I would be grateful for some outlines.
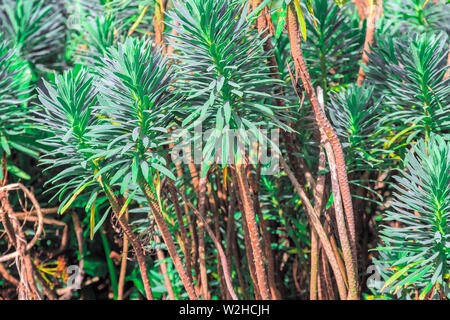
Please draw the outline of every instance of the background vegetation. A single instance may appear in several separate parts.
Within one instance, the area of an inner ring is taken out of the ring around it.
[[[448,74],[450,5],[448,1],[412,0],[375,1],[283,0],[0,0],[0,291],[0,299],[440,299],[450,298],[450,94]],[[238,142],[248,146],[252,138],[271,149],[280,170],[265,176],[268,166],[228,148]],[[217,158],[234,160],[229,164],[215,163]],[[204,135],[202,149],[192,148],[199,140]],[[279,132],[279,142],[271,143],[273,132]],[[177,147],[184,158],[171,157]],[[229,131],[239,133],[235,142]]]

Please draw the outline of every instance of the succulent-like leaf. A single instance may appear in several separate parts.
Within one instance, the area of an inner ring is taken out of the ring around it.
[[[377,248],[384,253],[378,263],[384,270],[385,276],[389,278],[389,286],[391,291],[403,288],[410,291],[412,282],[419,290],[436,285],[447,286],[445,277],[450,267],[450,144],[438,135],[432,135],[427,145],[422,139],[408,153],[405,160],[407,171],[396,177],[397,183],[395,197],[391,203],[392,209],[387,211],[384,219],[385,223],[394,222],[400,223],[400,227],[385,225],[381,232],[384,245]],[[390,269],[386,273],[386,268]]]
[[[30,97],[29,95],[31,90],[29,88],[30,74],[26,64],[18,58],[15,51],[9,48],[9,43],[3,39],[3,36],[0,32],[0,152],[5,152],[9,155],[12,149],[17,149],[34,155],[35,153],[30,148],[29,143],[21,137],[27,137],[27,128],[31,127],[29,120],[28,112],[30,109],[27,104]]]
[[[166,57],[157,49],[151,50],[151,41],[128,38],[125,42],[109,49],[108,53],[102,60],[103,65],[97,68],[98,77],[97,88],[100,94],[99,105],[95,110],[102,119],[100,124],[93,129],[98,146],[98,157],[102,156],[110,160],[106,170],[114,169],[119,175],[113,179],[126,184],[131,181],[126,177],[132,176],[131,182],[136,182],[139,170],[143,170],[143,175],[148,177],[150,168],[171,178],[175,177],[166,167],[163,147],[168,143],[167,130],[171,120],[171,110],[178,105],[178,101],[171,88],[174,75]]]
[[[377,95],[384,94],[387,107],[386,111],[385,122],[395,126],[397,133],[410,128],[408,141],[416,137],[428,137],[431,132],[438,133],[448,132],[450,125],[450,79],[443,78],[448,67],[446,63],[449,51],[447,43],[447,36],[443,34],[425,34],[418,36],[414,35],[406,41],[400,38],[388,38],[378,35],[376,46],[369,55],[370,63],[367,68],[367,80],[378,88]]]
[[[361,52],[364,41],[364,34],[363,30],[359,28],[357,22],[351,20],[347,15],[344,8],[339,8],[332,0],[317,0],[313,2],[315,24],[311,18],[307,19],[308,37],[307,41],[302,45],[305,58],[308,64],[308,68],[314,85],[319,85],[324,89],[325,99],[330,88],[346,84],[356,79],[359,67],[358,62],[361,56]]]
[[[31,62],[35,64],[43,64],[50,61],[62,48],[64,36],[65,37],[63,16],[57,5],[53,1],[35,0],[20,0],[16,1],[8,0],[4,0],[0,6],[0,25],[5,31],[6,36],[17,50],[19,56],[23,59]]]
[[[60,208],[64,208],[67,203],[74,200],[82,190],[89,186],[87,190],[95,191],[100,186],[93,184],[94,178],[94,168],[90,160],[93,152],[95,142],[91,139],[90,128],[97,120],[92,114],[92,108],[97,102],[97,94],[94,89],[92,77],[83,68],[77,75],[71,71],[67,71],[57,77],[54,86],[46,82],[45,86],[46,92],[38,88],[39,98],[42,104],[41,109],[36,112],[36,122],[40,124],[42,129],[48,136],[41,142],[52,150],[41,158],[41,162],[50,170],[56,168],[61,171],[48,181],[55,186],[49,190],[57,189],[55,196],[59,196],[59,200],[65,195],[65,200],[61,203]],[[99,158],[93,161],[101,161]]]
[[[266,54],[263,48],[264,41],[247,19],[249,5],[240,0],[188,0],[184,2],[175,1],[174,10],[168,14],[177,24],[173,25],[178,35],[172,39],[172,45],[179,54],[175,58],[181,62],[177,65],[180,78],[179,84],[187,99],[187,107],[182,110],[182,127],[188,130],[201,123],[203,133],[210,129],[210,135],[205,138],[207,142],[203,149],[203,163],[211,162],[215,156],[225,163],[234,155],[229,153],[229,146],[235,144],[229,132],[238,133],[240,141],[245,145],[249,143],[249,136],[257,137],[261,143],[266,143],[267,136],[261,133],[260,128],[268,129],[272,126],[280,127],[287,130],[289,128],[281,121],[286,119],[283,107],[276,107],[273,100],[277,88],[284,83],[271,77]]]

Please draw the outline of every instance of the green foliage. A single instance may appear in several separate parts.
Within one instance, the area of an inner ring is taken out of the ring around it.
[[[173,41],[173,46],[180,53],[175,57],[180,60],[178,67],[180,88],[186,96],[188,105],[182,110],[182,128],[189,129],[200,123],[205,130],[214,129],[203,150],[204,163],[210,162],[214,156],[226,159],[230,158],[229,146],[234,143],[229,134],[229,130],[239,130],[241,140],[245,145],[250,141],[243,130],[247,130],[262,143],[266,143],[267,138],[258,127],[269,128],[274,125],[288,130],[286,125],[281,122],[286,116],[282,108],[274,105],[272,98],[276,96],[273,91],[284,83],[271,77],[268,65],[265,61],[267,57],[263,50],[264,41],[247,20],[248,4],[241,6],[241,0],[203,0],[197,1],[189,0],[184,3],[175,2],[175,10],[169,15],[180,25],[174,27],[178,34]]]
[[[187,299],[187,293],[172,260],[167,255],[168,246],[156,238],[162,235],[150,213],[160,210],[183,263],[191,257],[191,273],[198,287],[201,231],[209,291],[213,299],[228,298],[216,247],[185,199],[199,208],[202,199],[206,200],[203,213],[226,252],[233,287],[239,298],[255,298],[257,293],[249,267],[252,257],[242,206],[244,191],[235,184],[229,163],[243,156],[236,147],[249,148],[255,141],[285,158],[314,207],[321,198],[320,221],[339,253],[343,248],[338,234],[328,166],[317,168],[326,158],[319,158],[319,131],[309,102],[293,64],[286,26],[287,6],[292,3],[297,12],[302,47],[314,89],[323,88],[325,111],[343,146],[357,224],[360,276],[371,263],[370,248],[378,247],[374,261],[384,281],[368,297],[365,285],[361,288],[366,299],[404,299],[449,297],[450,131],[450,98],[448,72],[448,1],[407,0],[384,1],[384,16],[378,19],[363,86],[354,83],[359,69],[367,22],[360,22],[354,2],[324,0],[306,1],[265,0],[252,12],[248,0],[170,0],[164,15],[164,47],[157,47],[152,41],[158,1],[150,0],[0,0],[0,181],[8,171],[7,183],[25,180],[43,208],[58,207],[58,213],[72,213],[52,217],[63,225],[45,224],[45,238],[33,246],[34,263],[50,259],[49,246],[60,245],[60,226],[69,229],[67,250],[57,254],[75,264],[83,257],[85,280],[100,276],[104,292],[118,296],[118,270],[113,253],[123,250],[123,230],[117,226],[117,213],[126,215],[132,232],[142,245],[154,296],[158,300],[169,293],[160,266],[165,261],[176,298]],[[272,277],[284,299],[308,298],[313,243],[304,200],[300,201],[284,171],[265,177],[262,164],[247,166],[248,195],[253,201],[259,238],[266,230],[273,256]],[[146,294],[139,269],[130,252],[125,287],[133,288],[129,298],[137,299]],[[179,165],[171,152],[188,145],[202,155],[202,164]],[[15,213],[32,209],[20,197],[8,194]],[[265,5],[269,29],[258,31],[255,24]],[[71,223],[79,215],[83,236],[79,244]],[[199,192],[194,171],[206,178],[206,192]],[[272,129],[284,134],[280,146],[269,139]],[[22,226],[27,235],[35,234],[29,220]],[[0,251],[5,253],[9,243],[0,237]],[[153,257],[156,248],[166,254],[165,260]],[[319,191],[319,177],[324,178],[324,192]],[[94,298],[81,291],[73,297]],[[333,296],[333,285],[321,294]],[[278,74],[272,74],[273,61],[277,61]],[[149,188],[157,196],[157,205],[150,197]],[[168,187],[169,178],[180,194]],[[186,231],[189,243],[184,243],[182,228]],[[203,146],[196,149],[200,132]],[[390,172],[401,171],[394,181]],[[212,165],[215,160],[223,167]]]
[[[0,154],[6,153],[7,156],[11,155],[11,149],[15,149],[35,156],[36,152],[30,146],[26,139],[27,131],[30,127],[28,112],[31,110],[27,106],[27,102],[30,97],[30,91],[28,87],[30,76],[27,65],[20,60],[13,49],[9,49],[9,42],[2,39],[4,35],[0,34]]]
[[[163,56],[159,49],[151,50],[151,42],[132,39],[127,39],[125,43],[119,44],[117,49],[112,47],[108,52],[108,56],[102,59],[103,66],[98,69],[99,76],[97,88],[100,94],[98,106],[95,111],[103,118],[93,130],[98,151],[96,157],[104,157],[109,161],[104,173],[113,169],[116,173],[112,179],[112,183],[119,180],[123,183],[121,189],[123,193],[130,182],[136,183],[140,169],[145,178],[154,177],[158,172],[175,180],[174,176],[166,167],[163,146],[168,144],[166,132],[171,120],[171,111],[178,106],[178,98],[170,91],[174,75],[172,69],[167,66],[167,57]]]
[[[327,0],[317,0],[313,2],[314,17],[307,19],[308,37],[303,47],[304,53],[314,85],[320,85],[325,91],[325,97],[330,89],[344,85],[356,79],[357,74],[359,67],[358,63],[364,40],[364,30],[359,29],[358,22],[352,21],[346,12],[345,8],[339,8],[333,1]]]
[[[107,51],[107,49],[113,45],[115,40],[114,31],[116,22],[113,18],[106,16],[99,16],[101,17],[89,18],[86,23],[85,32],[79,37],[81,45],[78,48],[80,54],[80,58],[87,61],[89,66],[93,66],[100,63],[99,61]]]
[[[408,141],[418,136],[428,137],[431,132],[444,133],[450,128],[450,94],[449,79],[444,79],[444,74],[448,68],[446,64],[448,53],[447,38],[443,35],[417,35],[407,40],[385,37],[379,35],[377,39],[377,45],[369,56],[371,63],[367,69],[367,79],[379,89],[378,94],[384,94],[386,103],[386,123],[396,128],[399,132],[406,129],[410,131]]]
[[[57,189],[55,197],[59,195],[59,201],[65,197],[60,206],[61,209],[70,199],[74,200],[79,193],[88,186],[92,189],[92,182],[95,181],[93,177],[93,169],[91,161],[92,151],[95,147],[90,135],[91,127],[97,120],[92,114],[93,106],[97,104],[97,95],[93,87],[93,77],[83,70],[76,74],[69,70],[58,76],[54,86],[46,82],[45,86],[47,93],[38,88],[39,98],[43,107],[36,118],[37,122],[41,124],[41,129],[49,135],[41,142],[52,150],[44,155],[41,160],[48,169],[59,169],[59,173],[51,178],[48,182],[56,185],[49,190]]]
[[[383,145],[386,140],[384,138],[384,128],[381,127],[381,122],[382,112],[381,108],[382,100],[374,98],[374,88],[365,85],[361,87],[353,84],[346,89],[331,97],[328,108],[333,125],[338,135],[346,153],[346,158],[348,162],[348,172],[370,170],[379,170],[391,164],[389,163],[383,163],[383,159],[389,151],[384,149]]]
[[[392,0],[384,2],[384,13],[386,20],[386,28],[389,28],[390,32],[404,34],[415,32],[420,33],[437,31],[441,30],[450,35],[450,29],[447,22],[450,18],[450,4],[445,1],[408,0]]]
[[[96,1],[78,0],[67,10],[70,12],[70,36],[71,52],[68,58],[84,64],[90,67],[95,66],[107,51],[107,48],[118,42],[124,41],[134,24],[138,22],[137,26],[133,33],[133,37],[148,34],[148,31],[153,29],[152,21],[153,17],[154,1],[142,0],[137,1],[131,0]],[[90,69],[90,72],[95,72],[95,69]]]
[[[16,49],[20,57],[35,64],[41,64],[49,61],[55,53],[59,51],[63,44],[64,34],[63,18],[62,14],[54,1],[34,0],[20,0],[16,1],[8,0],[2,0],[0,3],[0,26],[4,30],[7,37]]]
[[[394,222],[400,223],[402,227],[393,227],[386,224],[381,231],[381,235],[384,245],[377,249],[383,251],[384,255],[378,263],[386,281],[384,287],[390,287],[392,291],[419,289],[421,298],[434,286],[443,291],[449,297],[448,286],[445,281],[448,276],[450,264],[450,144],[437,135],[433,135],[427,144],[422,140],[408,152],[405,161],[407,171],[396,177],[397,184],[395,198],[391,203],[392,208],[386,212],[384,219],[385,223]]]
[[[153,29],[152,21],[153,17],[155,1],[143,0],[111,0],[107,1],[97,0],[77,0],[79,12],[78,12],[81,23],[86,16],[95,17],[105,17],[114,20],[117,29],[116,32],[121,35],[127,34],[133,24],[141,15],[145,8],[145,13],[142,18],[139,29],[135,30],[140,34],[145,33]]]

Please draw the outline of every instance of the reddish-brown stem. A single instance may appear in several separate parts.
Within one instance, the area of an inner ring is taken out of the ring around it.
[[[231,190],[230,195],[230,201],[227,209],[228,213],[227,222],[227,243],[226,252],[229,271],[231,274],[232,258],[233,256],[236,267],[236,271],[238,278],[243,297],[247,300],[249,299],[247,292],[244,278],[242,274],[242,269],[239,263],[241,260],[239,256],[239,253],[235,228],[234,211],[235,211],[236,197],[233,186],[230,182],[227,190]],[[226,185],[228,183],[225,181]]]
[[[198,172],[193,160],[191,153],[191,149],[189,145],[185,149],[185,154],[187,158],[189,171],[191,175],[193,185],[194,189],[197,194],[198,197],[199,195],[199,181]]]
[[[303,187],[296,179],[293,173],[287,165],[283,158],[281,156],[280,161],[286,173],[291,181],[306,209],[306,212],[312,226],[315,230],[321,242],[334,273],[338,287],[341,299],[347,299],[347,292],[343,276],[342,276],[337,259],[334,253],[329,239],[321,223],[320,222],[318,213],[317,213],[306,194],[306,192]]]
[[[221,243],[220,224],[220,216],[219,212],[218,205],[217,193],[213,191],[212,182],[210,182],[206,185],[208,186],[209,202],[209,206],[213,214],[214,222],[214,233],[216,238],[219,243]],[[219,279],[219,285],[222,296],[222,299],[226,299],[229,297],[225,282],[221,264],[221,260],[219,252],[217,252],[217,272]],[[215,179],[212,180],[215,181]]]
[[[318,276],[319,248],[319,244],[318,237],[316,232],[313,227],[311,230],[311,249],[310,282],[310,300],[317,300],[317,293],[318,285],[317,287]],[[318,174],[316,186],[314,189],[314,208],[319,215],[319,219],[323,207],[326,175],[322,174]],[[319,155],[319,159],[318,172],[323,171],[326,167],[326,158],[324,150],[320,147]]]
[[[195,215],[199,217],[199,219],[203,221],[204,226],[207,232],[213,241],[218,251],[219,257],[221,261],[222,265],[222,269],[227,287],[229,293],[233,300],[238,300],[236,295],[232,286],[231,275],[229,271],[230,269],[228,265],[225,253],[222,246],[216,237],[203,216],[200,213],[184,195],[180,193],[182,197],[184,202],[192,209]]]
[[[159,249],[157,249],[157,257],[160,262],[159,269],[160,267],[160,271],[163,276],[165,284],[166,289],[168,290],[169,298],[171,300],[176,300],[172,284],[170,278],[168,274],[168,270],[167,265],[165,261],[165,256],[163,250]],[[161,241],[159,237],[160,236],[155,235],[154,238],[156,243],[160,243]]]
[[[68,226],[65,222],[53,219],[45,218],[42,219],[42,220],[44,224],[48,224],[56,226],[62,226],[63,228],[63,233],[61,237],[61,242],[59,248],[54,251],[50,251],[49,254],[50,256],[54,256],[59,254],[64,251],[67,245],[68,239]],[[27,222],[38,222],[39,218],[36,216],[27,216],[27,214],[21,213],[14,213],[14,216],[20,220],[24,220]]]
[[[239,189],[245,216],[249,232],[250,242],[252,249],[258,285],[261,296],[263,300],[268,300],[271,298],[268,284],[263,252],[262,251],[254,207],[253,201],[250,195],[249,189],[250,189],[246,175],[245,166],[244,164],[236,164],[233,169],[234,176],[237,180],[237,184]]]
[[[320,278],[322,282],[322,297],[327,297],[323,299],[335,300],[335,292],[332,281],[330,271],[329,264],[326,258],[326,255],[324,250],[322,246],[320,253],[320,258],[319,262],[320,274]]]
[[[184,267],[180,257],[178,254],[174,241],[171,235],[167,224],[159,206],[159,204],[155,197],[151,188],[145,180],[142,175],[139,178],[139,184],[145,196],[160,231],[164,242],[166,245],[170,256],[185,288],[191,300],[197,300],[198,297],[195,291],[193,283],[190,279]]]
[[[259,196],[258,188],[259,176],[258,178],[261,168],[258,164],[257,171],[257,176],[255,180],[251,178],[251,170],[247,171],[249,172],[250,191],[256,201],[254,203],[256,212],[260,223],[263,242],[263,246],[267,262],[268,268],[268,279],[271,293],[273,300],[280,300],[281,296],[276,286],[275,275],[275,271],[273,251],[272,252],[270,237],[266,220],[264,220],[259,201],[258,202]]]
[[[126,235],[127,234],[123,234],[123,241],[122,252],[121,263],[119,279],[118,284],[118,300],[123,300],[125,279],[126,273],[128,255],[129,241]],[[126,220],[128,220],[127,218],[126,216]]]
[[[40,206],[35,197],[33,193],[20,183],[16,183],[0,187],[0,200],[2,204],[4,210],[9,207],[8,195],[8,191],[17,190],[19,189],[23,191],[26,197],[31,200],[37,215],[38,219],[37,223],[38,225],[34,236],[31,241],[27,243],[26,251],[29,251],[35,244],[39,238],[43,231],[43,215]],[[2,222],[7,224],[5,226],[8,236],[14,236],[12,225],[9,221],[8,215],[6,214],[2,217],[7,220]],[[0,263],[7,261],[16,257],[20,254],[17,250],[16,252],[11,253],[0,257]],[[14,244],[16,239],[10,239]],[[12,215],[12,208],[10,212]],[[0,212],[2,211],[0,208]]]
[[[342,198],[350,236],[350,244],[352,252],[356,253],[356,236],[355,219],[353,210],[352,199],[347,175],[345,158],[342,146],[335,131],[328,120],[323,109],[321,108],[312,84],[310,76],[306,66],[301,47],[299,32],[299,27],[295,8],[292,3],[288,7],[287,21],[289,37],[291,45],[291,51],[295,66],[299,74],[306,92],[309,99],[318,125],[320,129],[326,137],[332,147],[336,164],[336,168],[339,186]]]
[[[155,41],[157,45],[161,47],[164,52],[166,51],[164,44],[163,31],[164,33],[164,16],[165,6],[163,2],[163,0],[156,0],[155,7],[155,11],[153,20],[155,35]]]
[[[16,287],[19,286],[19,282],[15,277],[8,273],[8,272],[2,264],[0,262],[0,273],[3,277],[6,280]]]
[[[151,286],[147,270],[144,254],[144,250],[140,241],[136,238],[125,219],[125,215],[120,215],[121,207],[119,201],[110,188],[106,185],[102,183],[101,177],[99,180],[108,199],[111,205],[112,210],[120,226],[124,233],[128,238],[132,246],[136,256],[144,286],[146,296],[148,300],[153,300],[153,295],[151,290]]]
[[[379,3],[375,4],[375,0],[369,0],[369,4],[366,8],[367,14],[367,26],[365,39],[362,57],[362,64],[360,67],[357,82],[361,87],[365,77],[365,73],[363,69],[363,65],[367,65],[369,61],[368,53],[370,53],[370,48],[373,42],[374,38],[375,27],[377,18],[381,13],[382,7],[382,3],[380,7]]]
[[[354,300],[358,299],[357,289],[358,285],[356,270],[356,252],[351,247],[348,235],[344,213],[342,205],[341,194],[338,179],[336,162],[331,144],[326,139],[325,134],[321,130],[322,143],[327,155],[330,172],[332,188],[334,214],[336,221],[339,237],[343,252],[345,264],[345,269],[348,281],[348,291],[349,299]],[[318,90],[319,102],[321,105],[322,110],[323,108],[323,94],[319,87]],[[339,256],[337,256],[339,263],[340,261]],[[340,265],[341,268],[342,261]]]
[[[354,3],[357,8],[358,13],[360,17],[360,24],[362,24],[364,20],[367,16],[368,10],[367,12],[368,7],[367,0],[353,0]]]
[[[2,173],[2,180],[0,186],[5,186],[7,182],[8,169],[7,168],[7,157],[6,152],[3,151],[2,154],[0,166],[0,169]]]
[[[328,159],[330,169],[332,186],[333,200],[334,198],[333,204],[337,226],[340,241],[344,255],[345,267],[347,274],[349,289],[349,299],[357,299],[357,283],[355,267],[355,263],[356,257],[353,257],[353,253],[351,249],[348,237],[344,213],[343,211],[341,197],[338,180],[336,172],[336,164],[333,158],[329,156]],[[329,143],[325,143],[325,148],[328,155],[333,154],[333,151]]]
[[[204,300],[210,300],[210,296],[208,288],[208,283],[206,263],[206,259],[205,257],[206,253],[204,235],[204,220],[206,208],[206,203],[207,197],[206,193],[207,185],[207,174],[205,177],[201,177],[199,181],[199,198],[198,209],[200,218],[198,220],[198,236],[199,250],[200,270],[201,284],[202,292],[202,296]]]
[[[237,202],[238,204],[239,210],[241,213],[242,223],[242,227],[244,238],[244,245],[247,258],[248,266],[251,279],[253,284],[255,297],[257,300],[261,300],[261,297],[257,280],[256,272],[252,250],[247,222],[243,207],[242,200],[239,194],[239,189],[236,184],[233,184]],[[234,174],[232,170],[233,176],[233,180],[236,181]],[[235,264],[239,265],[239,261]],[[236,244],[237,246],[237,241]]]
[[[180,233],[181,234],[182,248],[185,256],[186,270],[187,268],[189,279],[193,282],[192,274],[191,253],[191,247],[189,241],[181,210],[177,195],[177,190],[172,184],[168,184],[168,188],[170,192],[169,200],[173,203]],[[185,214],[187,215],[189,214],[188,207],[186,203],[184,203],[185,209]],[[179,191],[183,193],[183,190]]]
[[[2,187],[0,190],[0,200],[1,204],[0,213],[1,222],[2,221],[9,238],[10,242],[15,249],[17,254],[16,259],[16,265],[21,279],[18,286],[19,298],[21,300],[37,299],[42,300],[43,298],[36,285],[35,278],[35,274],[33,270],[33,263],[30,256],[25,235],[16,217],[14,217],[14,213],[8,199],[7,187]],[[46,295],[51,299],[54,299],[50,293]]]

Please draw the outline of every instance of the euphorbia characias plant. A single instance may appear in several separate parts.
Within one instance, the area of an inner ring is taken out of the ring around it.
[[[408,0],[371,0],[345,1],[323,0],[19,0],[0,0],[0,231],[7,235],[0,237],[0,297],[27,299],[91,299],[94,294],[99,298],[128,299],[291,299],[331,300],[382,299],[449,299],[450,105],[449,72],[448,1]],[[73,267],[80,272],[73,275],[77,285],[66,284],[68,271]]]

